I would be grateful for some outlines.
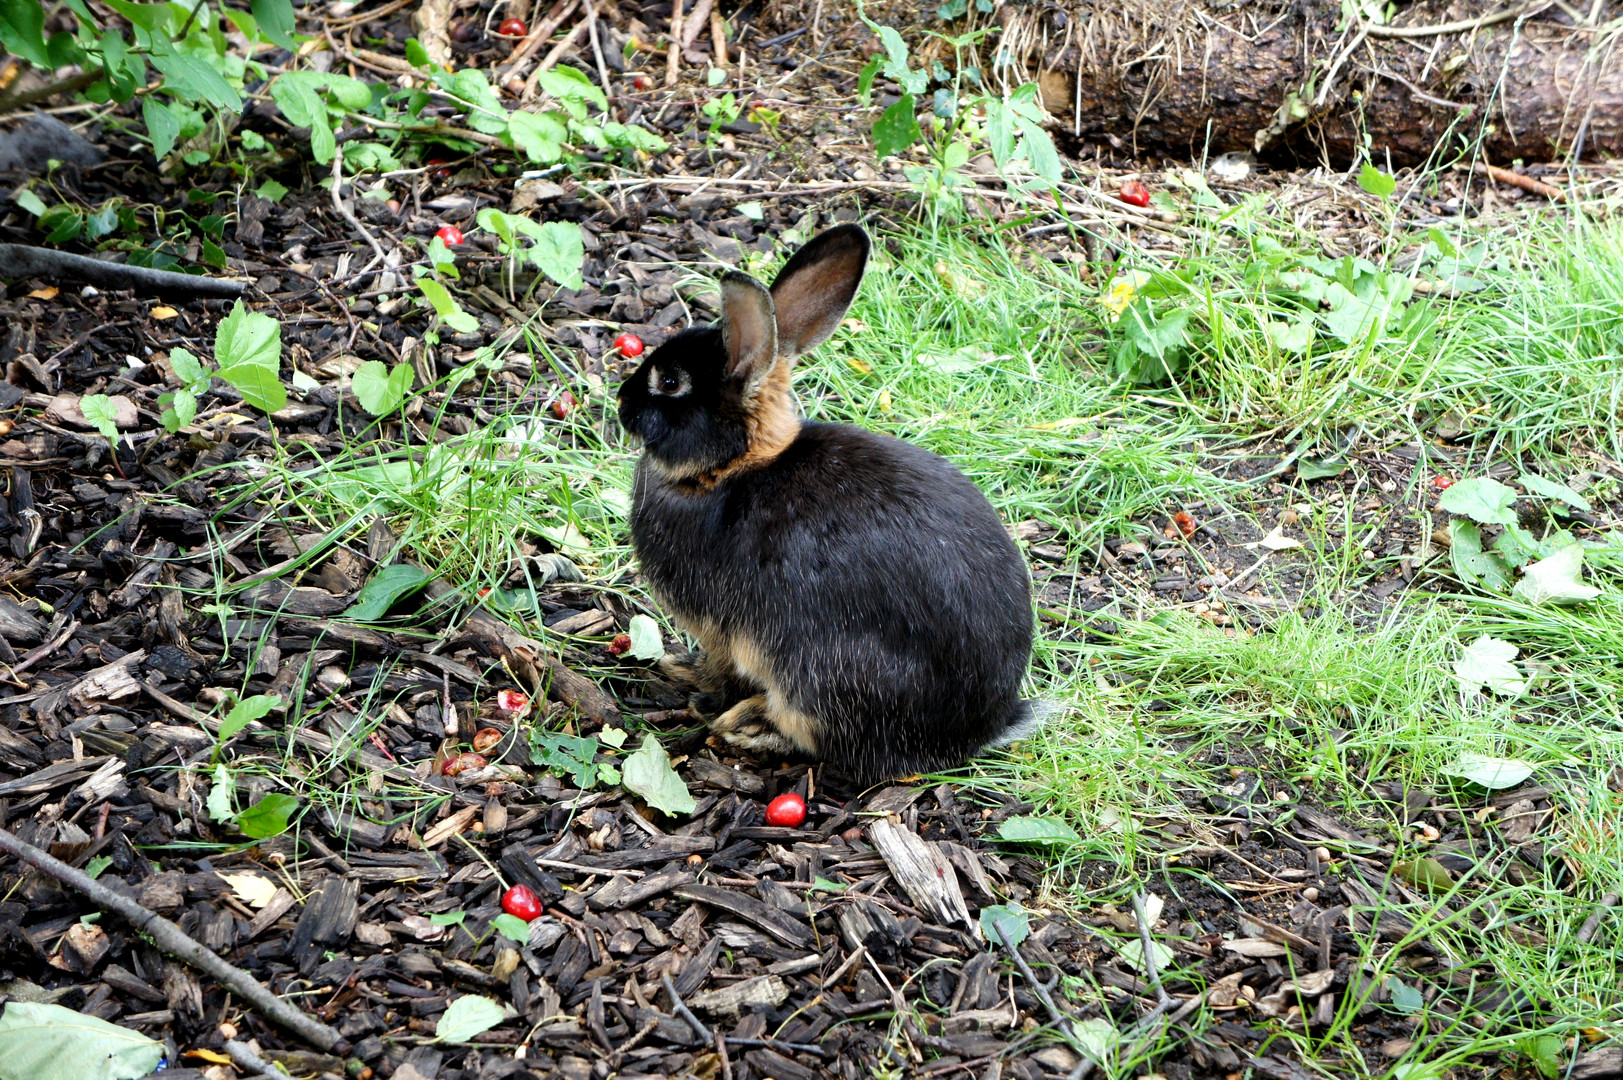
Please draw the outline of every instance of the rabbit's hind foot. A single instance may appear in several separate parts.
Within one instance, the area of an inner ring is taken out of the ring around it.
[[[760,755],[795,755],[815,752],[815,745],[804,745],[796,736],[811,741],[805,717],[790,710],[774,710],[767,695],[761,694],[743,700],[714,719],[710,725],[711,732],[732,747]],[[788,726],[793,734],[783,729]]]

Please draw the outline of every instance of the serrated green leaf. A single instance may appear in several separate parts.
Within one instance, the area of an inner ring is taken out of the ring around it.
[[[999,838],[1007,842],[1058,844],[1079,843],[1081,838],[1078,833],[1061,819],[1028,816],[1008,818],[999,825]]]
[[[436,1025],[435,1032],[436,1041],[456,1044],[465,1043],[502,1022],[505,1016],[505,1009],[496,1001],[476,995],[464,995],[451,1003]]]
[[[1016,947],[1030,936],[1030,916],[1017,902],[1006,905],[993,905],[981,908],[980,925],[984,936],[994,947],[1002,945],[1006,939],[1008,946]]]
[[[255,193],[258,197],[267,199],[272,202],[279,202],[287,195],[289,188],[273,179],[267,179],[256,189]]]
[[[549,278],[565,288],[580,290],[584,285],[582,270],[585,251],[579,226],[573,223],[559,222],[548,222],[540,226],[529,252],[529,260]]]
[[[220,366],[214,373],[237,389],[248,404],[267,413],[277,412],[286,407],[287,394],[276,370],[253,363]]]
[[[1532,775],[1534,767],[1520,761],[1487,756],[1473,753],[1462,753],[1453,763],[1441,770],[1443,775],[1463,779],[1483,787],[1495,790],[1518,787]]]
[[[116,423],[116,408],[106,394],[93,394],[82,397],[79,403],[81,412],[87,422],[112,443],[116,444],[118,433]]]
[[[248,311],[239,299],[230,313],[218,326],[215,339],[215,358],[220,367],[250,364],[276,370],[280,362],[280,327],[276,320],[260,313]]]
[[[1383,199],[1387,199],[1395,192],[1396,182],[1393,177],[1376,168],[1366,161],[1361,168],[1358,182],[1360,187],[1367,192]]]
[[[6,1080],[131,1080],[149,1075],[164,1057],[164,1045],[124,1027],[56,1005],[9,1000],[0,1014],[0,1068]]]
[[[1394,977],[1388,977],[1386,984],[1389,1000],[1397,1010],[1405,1014],[1412,1014],[1424,1008],[1424,998],[1420,990],[1404,983]]]
[[[1518,652],[1516,645],[1483,634],[1476,639],[1453,665],[1454,673],[1466,692],[1474,693],[1485,687],[1495,693],[1507,696],[1518,696],[1525,691],[1526,682],[1513,662]]]
[[[286,830],[291,817],[300,805],[295,797],[281,793],[271,793],[264,796],[258,803],[242,812],[237,821],[237,828],[245,835],[254,839],[264,839],[278,835]]]
[[[180,53],[160,54],[152,51],[147,57],[152,66],[164,74],[166,88],[191,101],[204,101],[218,109],[241,112],[242,100],[237,91],[211,66],[200,58]]]
[[[1052,184],[1058,184],[1063,176],[1061,162],[1050,136],[1039,124],[1020,117],[1015,123],[1021,134],[1021,145],[1028,161],[1037,175]]]
[[[545,165],[554,163],[561,158],[567,137],[567,126],[554,112],[540,114],[518,110],[509,116],[508,133],[513,142],[532,162]]]
[[[216,766],[206,804],[211,820],[217,823],[227,823],[236,817],[234,806],[235,783],[233,775],[222,762]]]
[[[1572,543],[1548,557],[1527,566],[1512,592],[1535,605],[1581,603],[1600,595],[1601,589],[1583,583],[1581,579],[1584,551],[1582,544]]]
[[[345,617],[358,621],[375,621],[382,618],[397,600],[424,585],[429,579],[427,572],[415,565],[407,563],[397,563],[379,568],[360,591],[355,602],[345,613]]]
[[[596,737],[581,737],[557,733],[538,733],[531,736],[532,752],[540,759],[540,764],[569,777],[579,790],[589,790],[596,784],[598,769],[595,760],[599,747]]]
[[[629,629],[631,644],[629,655],[639,660],[656,660],[663,656],[664,650],[662,636],[656,621],[648,615],[638,614],[631,619]]]
[[[693,813],[696,803],[685,784],[671,766],[670,758],[656,737],[649,735],[644,740],[641,748],[626,758],[622,767],[623,783],[626,789],[643,798],[650,807],[672,815]]]
[[[1451,513],[1465,515],[1480,523],[1505,525],[1514,524],[1518,520],[1513,508],[1518,495],[1514,490],[1488,477],[1473,477],[1456,482],[1441,494],[1438,507]]]
[[[359,366],[352,376],[352,389],[363,408],[374,416],[380,416],[394,411],[403,403],[415,377],[414,369],[409,363],[401,362],[391,370],[380,361],[367,361]]]
[[[88,861],[85,868],[85,874],[93,880],[97,879],[115,861],[109,856],[96,856]]]
[[[161,418],[167,430],[173,433],[190,424],[196,415],[198,406],[196,395],[191,390],[183,389],[174,393],[170,408],[165,410]]]
[[[1480,528],[1471,521],[1456,518],[1449,521],[1450,553],[1451,567],[1462,582],[1472,585],[1481,585],[1498,592],[1506,591],[1511,585],[1510,569],[1498,554],[1483,551]]]

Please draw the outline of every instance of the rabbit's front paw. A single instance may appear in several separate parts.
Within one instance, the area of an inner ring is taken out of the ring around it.
[[[674,653],[666,652],[657,663],[658,670],[667,678],[677,683],[690,686],[699,684],[699,653],[688,653],[680,657]]]
[[[710,730],[732,747],[758,754],[789,755],[800,753],[802,749],[780,731],[769,716],[766,696],[755,696],[738,703],[711,722]]]

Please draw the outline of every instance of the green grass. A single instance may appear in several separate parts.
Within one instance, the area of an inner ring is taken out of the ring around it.
[[[1468,1005],[1453,1017],[1427,1002],[1409,1054],[1390,1061],[1357,1040],[1359,998],[1341,994],[1335,1024],[1309,1037],[1282,1027],[1277,1038],[1328,1076],[1426,1078],[1462,1062],[1464,1076],[1514,1062],[1528,1037],[1619,1030],[1618,937],[1608,928],[1587,945],[1575,937],[1602,892],[1623,889],[1623,794],[1612,770],[1622,761],[1623,575],[1603,557],[1587,570],[1603,596],[1577,608],[1536,607],[1445,586],[1384,608],[1353,603],[1368,571],[1348,502],[1298,529],[1310,586],[1301,608],[1272,613],[1266,630],[1214,626],[1163,597],[1144,595],[1110,613],[1120,629],[1107,639],[1082,639],[1079,612],[1055,610],[1037,650],[1030,688],[1069,707],[1045,735],[1016,753],[976,764],[976,783],[1008,785],[1074,825],[1085,840],[1054,855],[1051,901],[1082,908],[1183,882],[1226,891],[1213,875],[1179,862],[1164,826],[1182,825],[1185,847],[1199,842],[1209,796],[1240,769],[1260,775],[1266,797],[1317,804],[1409,859],[1426,857],[1384,785],[1426,786],[1446,809],[1483,803],[1444,771],[1465,752],[1527,761],[1552,791],[1551,858],[1516,870],[1496,855],[1437,895],[1402,907],[1440,959],[1538,1003],[1523,1011]],[[1558,476],[1618,453],[1623,381],[1623,228],[1581,219],[1549,224],[1502,222],[1450,240],[1464,250],[1485,243],[1477,292],[1420,294],[1389,312],[1383,329],[1342,341],[1318,328],[1308,353],[1279,348],[1267,326],[1316,309],[1280,279],[1319,243],[1281,223],[1259,197],[1221,216],[1199,219],[1184,256],[1132,256],[1157,279],[1140,293],[1154,326],[1188,312],[1171,386],[1136,387],[1115,372],[1126,329],[1098,301],[1104,289],[1070,262],[1044,260],[985,226],[885,236],[848,325],[797,373],[807,415],[849,421],[915,441],[958,462],[1010,522],[1033,518],[1052,526],[1087,574],[1101,541],[1150,534],[1150,518],[1197,502],[1246,515],[1315,497],[1279,466],[1280,495],[1228,468],[1246,454],[1317,455],[1337,450],[1353,432],[1375,444],[1429,440],[1445,420],[1467,430],[1462,476],[1508,455],[1527,455]],[[364,444],[329,462],[276,463],[263,481],[309,522],[350,537],[376,513],[390,520],[410,554],[458,587],[499,587],[536,570],[520,546],[544,539],[571,555],[591,582],[658,612],[629,582],[624,516],[634,452],[612,422],[612,385],[565,423],[538,420],[543,384],[516,389],[485,383],[486,427],[439,444],[381,456]],[[1451,668],[1466,644],[1484,632],[1515,644],[1533,684],[1519,700],[1462,695]],[[1397,949],[1363,935],[1367,976],[1430,986]],[[1392,235],[1373,261],[1394,282],[1425,238]],[[1401,494],[1407,515],[1422,519],[1432,493],[1425,470]],[[1148,1071],[1141,1054],[1168,1050],[1172,1035],[1109,1064],[1113,1077]],[[1384,1004],[1381,1020],[1408,1031],[1412,1019]],[[538,351],[537,368],[561,366]]]

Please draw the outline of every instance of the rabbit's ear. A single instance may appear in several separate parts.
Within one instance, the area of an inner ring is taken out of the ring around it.
[[[778,338],[773,296],[762,284],[746,274],[730,270],[722,278],[722,325],[727,357],[727,375],[733,378],[744,378],[752,387],[771,370],[778,356]]]
[[[859,225],[849,224],[827,230],[804,245],[786,264],[771,288],[776,311],[778,350],[781,357],[792,360],[824,342],[840,324],[854,297],[863,275],[870,250],[870,240]]]

